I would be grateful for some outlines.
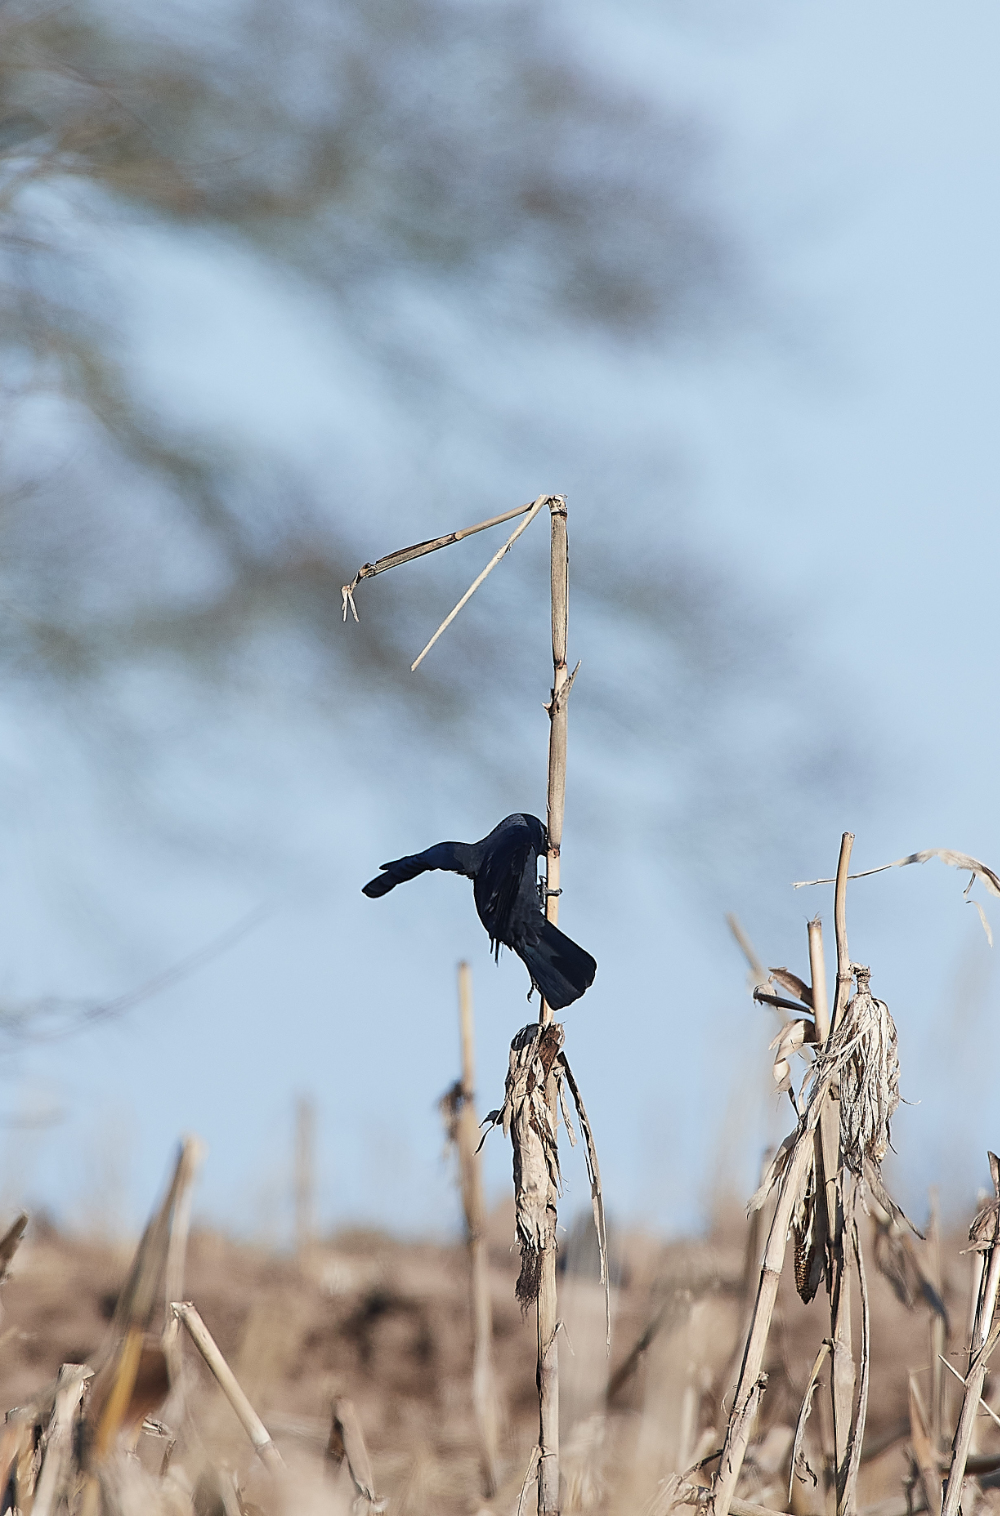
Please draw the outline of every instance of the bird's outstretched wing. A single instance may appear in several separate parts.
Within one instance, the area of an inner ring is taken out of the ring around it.
[[[472,855],[474,850],[470,845],[458,842],[442,842],[416,855],[411,855],[380,865],[381,872],[363,887],[363,893],[370,898],[378,898],[386,894],[399,884],[410,880],[427,871],[436,870],[455,872],[470,877],[474,876],[475,859]]]

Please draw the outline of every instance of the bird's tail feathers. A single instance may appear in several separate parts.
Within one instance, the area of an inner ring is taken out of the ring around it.
[[[592,956],[569,938],[550,922],[546,921],[543,925],[540,938],[537,943],[520,948],[519,952],[541,994],[553,1010],[561,1010],[582,996],[595,977],[597,965]]]

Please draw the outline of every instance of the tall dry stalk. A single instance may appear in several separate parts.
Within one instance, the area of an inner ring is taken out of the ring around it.
[[[935,1457],[942,1452],[944,1439],[945,1409],[944,1358],[947,1350],[948,1320],[943,1309],[932,1309],[929,1316],[931,1360],[930,1434]],[[944,1295],[942,1274],[938,1193],[936,1187],[931,1190],[927,1236],[927,1275],[939,1302],[943,1302]]]
[[[565,802],[568,723],[567,702],[569,679],[567,659],[568,623],[568,552],[567,507],[562,497],[549,498],[551,525],[551,611],[553,682],[548,710],[550,721],[547,798],[546,918],[557,925],[561,884],[561,848]],[[555,1182],[550,1175],[546,1204],[547,1222],[542,1248],[540,1282],[536,1311],[537,1327],[537,1379],[539,1406],[538,1516],[559,1512],[559,1400],[557,1332],[556,1237],[558,1193]],[[558,1088],[555,1073],[549,1070],[545,1093],[554,1129],[558,1121]],[[543,999],[540,1008],[539,1023],[546,1026],[554,1019],[552,1010]]]
[[[989,1158],[995,1198],[986,1204],[977,1216],[970,1230],[970,1238],[976,1251],[984,1255],[970,1344],[968,1370],[964,1382],[964,1393],[958,1424],[953,1441],[952,1454],[942,1509],[942,1516],[958,1516],[964,1477],[990,1356],[1000,1339],[1000,1331],[994,1325],[1000,1279],[1000,1159],[990,1151]]]
[[[191,1302],[173,1302],[170,1309],[183,1324],[247,1434],[257,1454],[270,1473],[280,1475],[284,1470],[284,1463],[269,1433],[253,1407],[196,1308]]]
[[[486,1218],[479,1149],[480,1135],[474,1100],[475,1080],[474,1019],[470,965],[463,961],[458,965],[458,983],[462,1063],[462,1078],[442,1102],[449,1124],[449,1134],[457,1148],[470,1271],[470,1299],[474,1338],[472,1387],[473,1403],[482,1451],[484,1493],[491,1498],[499,1486],[500,1410],[492,1348],[492,1311],[485,1227]]]
[[[844,1516],[849,1495],[848,1476],[851,1460],[854,1414],[855,1366],[852,1342],[850,1252],[846,1237],[843,1154],[840,1143],[839,1086],[831,1089],[824,1117],[836,1134],[836,1147],[830,1146],[830,1160],[836,1152],[834,1178],[836,1198],[830,1238],[829,1284],[833,1353],[831,1377],[834,1445],[834,1468],[838,1516]],[[848,1002],[852,979],[851,963],[848,947],[846,915],[846,888],[854,836],[848,832],[843,835],[836,877],[835,900],[835,928],[837,959],[836,993],[829,1035],[834,1034]],[[828,1202],[831,1197],[831,1187],[827,1178]],[[824,1143],[824,1160],[828,1154]]]
[[[296,1254],[300,1260],[305,1257],[314,1240],[315,1218],[315,1107],[311,1099],[303,1096],[296,1101],[294,1195]]]

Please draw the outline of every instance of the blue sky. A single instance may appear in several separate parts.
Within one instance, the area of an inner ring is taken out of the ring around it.
[[[792,892],[791,880],[832,871],[841,830],[854,829],[859,868],[937,845],[1000,861],[996,784],[996,395],[1000,17],[988,6],[814,4],[588,6],[580,45],[625,80],[692,115],[710,143],[704,192],[733,228],[751,273],[744,311],[731,328],[641,356],[567,338],[556,356],[559,380],[522,392],[524,371],[543,360],[529,334],[465,366],[462,414],[417,421],[393,407],[316,294],[219,241],[134,228],[114,250],[93,242],[118,288],[136,382],[177,425],[210,429],[322,479],[332,461],[357,491],[375,555],[464,521],[440,518],[433,481],[490,467],[514,504],[554,486],[592,526],[594,480],[617,532],[677,532],[787,636],[824,724],[867,761],[807,793],[808,830],[778,838],[755,879],[752,861],[667,851],[642,831],[651,796],[672,782],[670,762],[649,749],[603,773],[583,673],[574,698],[564,921],[601,963],[596,986],[567,1018],[570,1054],[593,1118],[611,1209],[674,1231],[700,1224],[719,1179],[746,1194],[764,1141],[788,1123],[765,1089],[769,1021],[749,1004],[723,913],[738,912],[767,962],[803,966],[806,915],[829,908],[828,892]],[[99,793],[43,714],[4,739],[12,834],[1,887],[14,933],[5,993],[114,993],[185,953],[265,898],[274,912],[251,936],[189,980],[84,1038],[20,1053],[10,1067],[11,1109],[63,1112],[55,1127],[7,1133],[8,1190],[76,1221],[104,1205],[133,1225],[148,1207],[177,1134],[195,1129],[209,1144],[199,1206],[234,1229],[287,1237],[292,1103],[300,1091],[318,1101],[322,1220],[366,1218],[418,1230],[455,1224],[435,1102],[457,1067],[454,963],[474,962],[482,1108],[499,1103],[509,1037],[527,1017],[517,960],[494,967],[462,881],[432,877],[373,905],[358,889],[382,859],[447,836],[475,836],[508,808],[543,805],[544,717],[509,735],[520,762],[537,751],[536,794],[498,795],[492,778],[455,771],[445,788],[420,785],[427,754],[383,755],[367,775],[357,756],[374,731],[372,711],[345,711],[341,721],[225,698],[210,714],[166,673],[136,676],[126,696],[172,737],[137,789],[184,822],[174,838],[148,832],[140,805]],[[961,900],[965,878],[936,863],[859,882],[851,895],[851,947],[895,1012],[908,1108],[897,1118],[893,1181],[918,1216],[932,1182],[961,1210],[985,1174],[999,978],[976,915]],[[515,459],[475,428],[476,405],[487,397],[506,409],[542,404],[546,445]],[[610,488],[617,460],[637,457],[669,475],[669,523],[648,520]],[[621,827],[616,846],[589,841],[574,814],[573,764]],[[730,736],[751,761],[758,733],[778,718],[750,703]],[[444,349],[463,345],[462,315],[415,310]],[[490,1192],[504,1194],[510,1158],[496,1135],[486,1147]],[[229,862],[198,836],[223,821],[241,841]],[[493,550],[482,536],[454,572],[467,582]],[[593,626],[572,624],[588,658],[612,657]],[[568,1209],[587,1203],[582,1164],[572,1159]],[[359,602],[363,620],[390,612],[374,584]],[[426,605],[428,631],[448,606]],[[1000,900],[983,902],[1000,932]]]

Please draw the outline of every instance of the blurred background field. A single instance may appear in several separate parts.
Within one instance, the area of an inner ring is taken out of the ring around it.
[[[315,1242],[297,1258],[196,1229],[188,1253],[186,1287],[261,1415],[297,1484],[292,1510],[347,1511],[344,1489],[325,1455],[334,1397],[352,1398],[370,1450],[377,1492],[392,1512],[514,1511],[537,1434],[534,1326],[514,1302],[513,1207],[507,1204],[491,1217],[488,1230],[495,1359],[503,1414],[499,1490],[494,1500],[483,1501],[480,1451],[469,1391],[472,1342],[465,1250],[459,1246],[406,1243],[382,1231],[345,1231]],[[667,1242],[649,1233],[617,1234],[612,1243],[615,1348],[609,1360],[603,1346],[603,1293],[586,1227],[574,1227],[560,1264],[562,1445],[565,1510],[623,1513],[654,1510],[663,1479],[717,1450],[722,1435],[720,1393],[757,1276],[745,1277],[745,1223],[739,1211],[717,1213],[707,1235],[697,1242]],[[121,1250],[36,1227],[5,1287],[4,1352],[0,1391],[5,1406],[21,1405],[65,1362],[93,1361],[107,1333],[128,1258]],[[860,1491],[861,1506],[892,1516],[907,1509],[899,1493],[910,1467],[907,1374],[913,1371],[927,1403],[932,1393],[926,1309],[906,1309],[883,1276],[873,1277],[873,1384]],[[821,1511],[823,1503],[807,1483],[786,1503],[787,1467],[793,1429],[815,1348],[827,1329],[825,1296],[803,1308],[790,1277],[783,1284],[769,1358],[770,1388],[746,1474],[747,1499],[781,1510]],[[209,1448],[216,1467],[234,1472],[245,1497],[273,1510],[274,1493],[234,1415],[203,1367],[188,1357],[188,1404],[199,1438],[180,1430],[176,1458],[199,1489],[199,1448]],[[945,1239],[945,1296],[959,1341],[965,1328],[972,1267],[955,1236]],[[138,1436],[138,1454],[145,1468],[159,1469],[167,1439],[153,1427]],[[1000,1480],[1000,1435],[985,1422],[979,1433],[978,1454]],[[206,1467],[197,1510],[223,1511]],[[958,1410],[954,1386],[946,1385],[948,1415]],[[828,1410],[818,1394],[815,1417]]]

